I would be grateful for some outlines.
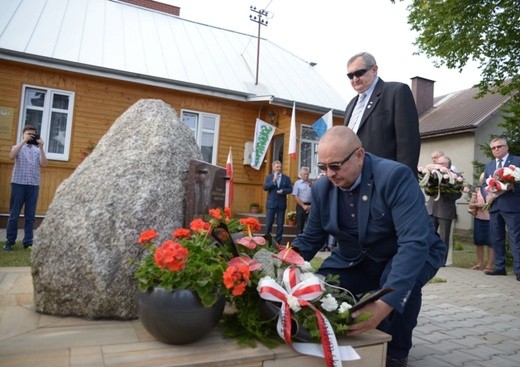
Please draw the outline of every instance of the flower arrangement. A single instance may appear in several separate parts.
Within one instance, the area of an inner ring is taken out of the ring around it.
[[[513,165],[497,169],[492,176],[486,179],[486,185],[485,189],[488,193],[487,202],[482,209],[489,210],[492,203],[496,198],[507,191],[512,189],[513,185],[520,183],[520,169]]]
[[[296,211],[289,211],[286,216],[287,220],[290,221],[295,221],[296,219]]]
[[[431,196],[435,196],[435,200],[439,200],[441,194],[452,193],[460,193],[464,186],[464,178],[457,173],[450,170],[449,169],[438,164],[430,164],[426,166],[418,168],[419,185],[423,188],[426,195]]]
[[[325,356],[328,350],[333,350],[334,359],[340,354],[335,337],[335,333],[345,333],[353,322],[363,321],[371,315],[364,313],[354,321],[349,310],[356,300],[351,293],[337,286],[338,277],[323,278],[316,276],[314,268],[289,246],[276,248],[270,246],[264,237],[253,234],[261,228],[257,218],[231,219],[230,210],[210,209],[208,220],[196,219],[190,223],[190,229],[180,228],[173,232],[172,239],[165,241],[157,248],[152,244],[157,235],[153,229],[142,232],[138,241],[148,252],[140,264],[135,274],[140,290],[147,291],[154,287],[161,287],[167,290],[182,288],[195,291],[205,306],[210,306],[217,301],[217,290],[227,295],[228,309],[221,323],[226,335],[237,338],[239,342],[253,345],[257,339],[270,347],[284,340],[293,346],[292,339],[321,342]],[[236,232],[240,232],[240,238],[234,238]]]

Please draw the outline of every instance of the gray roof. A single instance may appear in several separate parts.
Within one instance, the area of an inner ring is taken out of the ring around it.
[[[498,93],[493,94],[489,93],[481,98],[476,99],[475,97],[478,93],[478,88],[471,88],[466,90],[460,91],[436,98],[434,106],[420,116],[420,133],[422,137],[441,135],[458,132],[473,131],[481,124],[498,111],[511,97],[502,95]]]
[[[347,101],[333,88],[329,85],[309,63],[266,39],[261,40],[259,84],[255,86],[257,37],[187,20],[171,15],[112,0],[0,0],[0,58],[32,63],[166,87],[246,101],[265,100],[276,104],[292,106],[292,101],[296,101],[298,107],[315,111],[334,109],[336,113],[344,110]]]

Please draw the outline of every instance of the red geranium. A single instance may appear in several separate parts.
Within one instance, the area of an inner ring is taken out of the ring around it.
[[[161,246],[157,248],[154,255],[154,259],[156,263],[160,268],[165,269],[169,269],[170,271],[177,272],[185,268],[187,259],[189,254],[188,249],[184,247],[179,243],[169,240],[164,242]]]

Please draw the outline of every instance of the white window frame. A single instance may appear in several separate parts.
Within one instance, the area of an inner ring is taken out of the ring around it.
[[[184,113],[194,114],[198,116],[196,126],[195,128],[189,127],[193,132],[198,146],[201,148],[202,144],[202,137],[203,133],[209,134],[213,134],[212,144],[211,162],[206,162],[215,165],[217,164],[218,140],[220,123],[220,115],[214,114],[192,110],[182,109],[181,112],[181,120],[184,124]],[[203,128],[201,121],[202,121],[204,117],[213,118],[215,122],[214,130],[208,129]]]
[[[42,112],[41,121],[41,126],[38,133],[44,141],[44,149],[48,160],[68,161],[70,152],[74,103],[74,92],[32,85],[23,84],[22,89],[19,118],[18,141],[23,140],[23,129],[26,124],[26,113],[28,109]],[[66,129],[63,138],[63,153],[58,153],[49,152],[49,144],[51,131],[51,121],[53,113],[66,114]],[[44,91],[45,95],[43,107],[37,106],[26,106],[26,91],[29,89]],[[65,95],[69,97],[68,109],[53,108],[52,103],[54,94]]]
[[[318,146],[319,139],[315,133],[316,137],[315,139],[309,139],[304,137],[303,130],[305,129],[309,129],[313,131],[311,126],[302,124],[300,127],[300,147],[299,162],[299,166],[298,175],[301,168],[304,164],[302,164],[303,151],[303,147],[304,143],[311,144],[311,160],[310,164],[306,164],[304,165],[310,167],[310,178],[314,179],[319,175],[319,170],[317,166],[318,160],[317,150]]]

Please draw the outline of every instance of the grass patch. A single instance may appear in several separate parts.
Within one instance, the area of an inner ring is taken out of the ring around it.
[[[0,243],[0,267],[19,267],[30,266],[31,262],[31,249],[24,249],[24,248],[21,242],[17,242],[13,248],[12,252],[7,252],[3,251],[3,247],[5,244],[5,240]]]

